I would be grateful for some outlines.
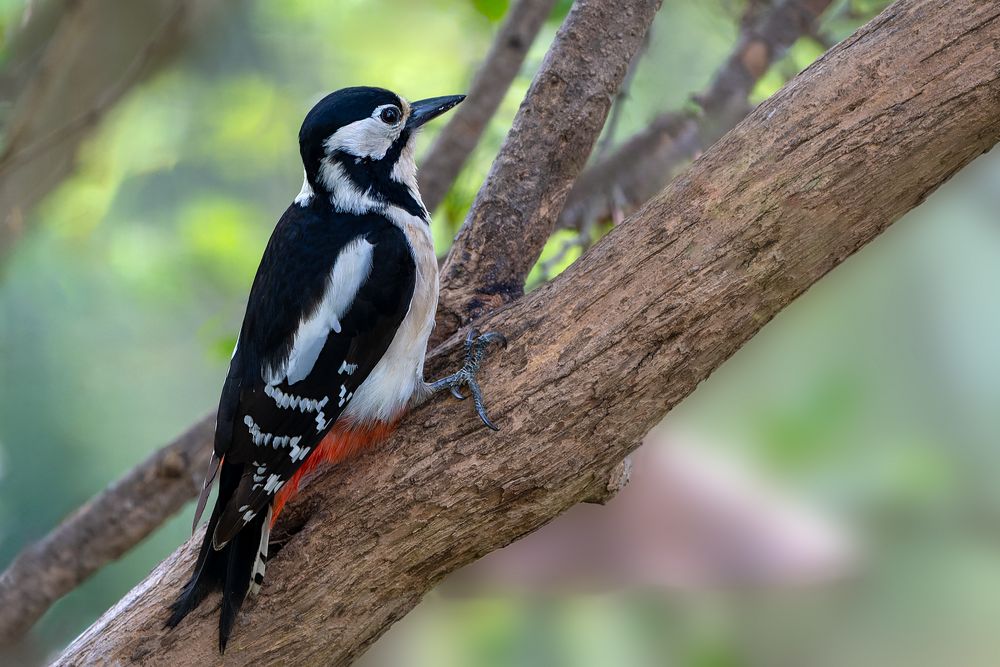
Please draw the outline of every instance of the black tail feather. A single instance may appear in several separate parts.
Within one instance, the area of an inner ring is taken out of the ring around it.
[[[254,565],[258,556],[262,531],[266,530],[269,513],[261,513],[240,530],[222,549],[217,550],[212,547],[212,539],[221,511],[236,486],[232,478],[235,471],[238,480],[239,471],[228,470],[224,464],[220,484],[220,494],[206,531],[192,576],[170,608],[172,613],[166,623],[168,627],[175,627],[195,608],[199,605],[210,591],[221,589],[223,593],[219,622],[219,642],[220,652],[224,652],[238,613],[246,597],[252,581]]]

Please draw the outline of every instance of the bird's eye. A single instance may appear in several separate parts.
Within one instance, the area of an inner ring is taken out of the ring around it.
[[[387,124],[394,125],[399,122],[401,115],[400,110],[394,106],[388,106],[380,111],[380,119]]]

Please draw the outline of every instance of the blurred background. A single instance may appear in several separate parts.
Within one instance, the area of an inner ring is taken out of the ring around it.
[[[1000,442],[1000,224],[1000,155],[984,156],[792,305],[669,415],[633,458],[633,483],[606,507],[581,506],[524,540],[453,575],[363,657],[362,665],[477,666],[996,665],[1000,660]],[[300,189],[297,129],[307,108],[331,89],[354,84],[383,85],[412,99],[465,91],[509,5],[506,0],[211,0],[178,28],[164,3],[93,3],[0,1],[0,110],[6,147],[23,132],[37,139],[0,166],[0,193],[20,197],[15,230],[0,249],[0,567],[102,488],[214,407],[260,254],[277,217]],[[626,97],[618,103],[617,140],[627,137],[662,111],[687,109],[735,45],[748,4],[740,0],[666,0]],[[142,544],[58,603],[32,632],[33,653],[39,662],[69,642],[189,535],[191,506]],[[445,253],[570,2],[559,2],[482,141],[433,219],[438,251]],[[815,34],[803,37],[761,78],[750,99],[759,102],[888,3],[840,0],[831,4]],[[92,40],[116,74],[109,78],[35,62],[55,23],[66,40]],[[44,113],[18,114],[18,103],[43,83],[62,97]],[[154,45],[138,56],[126,46],[141,39]],[[561,240],[554,237],[542,261],[560,253]],[[421,137],[425,150],[440,123]]]

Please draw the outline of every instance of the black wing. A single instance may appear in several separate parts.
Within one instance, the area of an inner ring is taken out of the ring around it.
[[[218,549],[269,506],[276,493],[304,463],[386,351],[407,311],[414,288],[415,265],[404,234],[382,216],[314,217],[292,206],[277,227],[255,278],[238,344],[220,403],[215,450],[228,470],[238,465],[242,473],[237,487],[223,503],[212,541]],[[346,254],[359,247],[370,254],[370,267],[343,315],[317,326],[314,317],[341,287],[332,280],[338,261],[352,260]]]

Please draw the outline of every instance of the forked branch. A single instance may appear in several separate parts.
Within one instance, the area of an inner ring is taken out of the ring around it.
[[[543,525],[571,505],[592,496],[594,488],[660,418],[793,299],[925,198],[957,171],[1000,140],[1000,7],[977,0],[900,0],[805,71],[697,160],[690,170],[555,280],[476,324],[509,337],[509,352],[489,365],[482,379],[500,434],[481,428],[464,403],[434,400],[409,417],[392,441],[313,481],[283,524],[286,542],[269,566],[263,594],[241,619],[226,655],[226,664],[349,663],[449,572]],[[189,572],[195,541],[181,548],[67,649],[57,664],[215,664],[218,660],[212,598],[170,633],[162,628],[165,605]],[[430,360],[431,372],[461,343],[455,338]]]

